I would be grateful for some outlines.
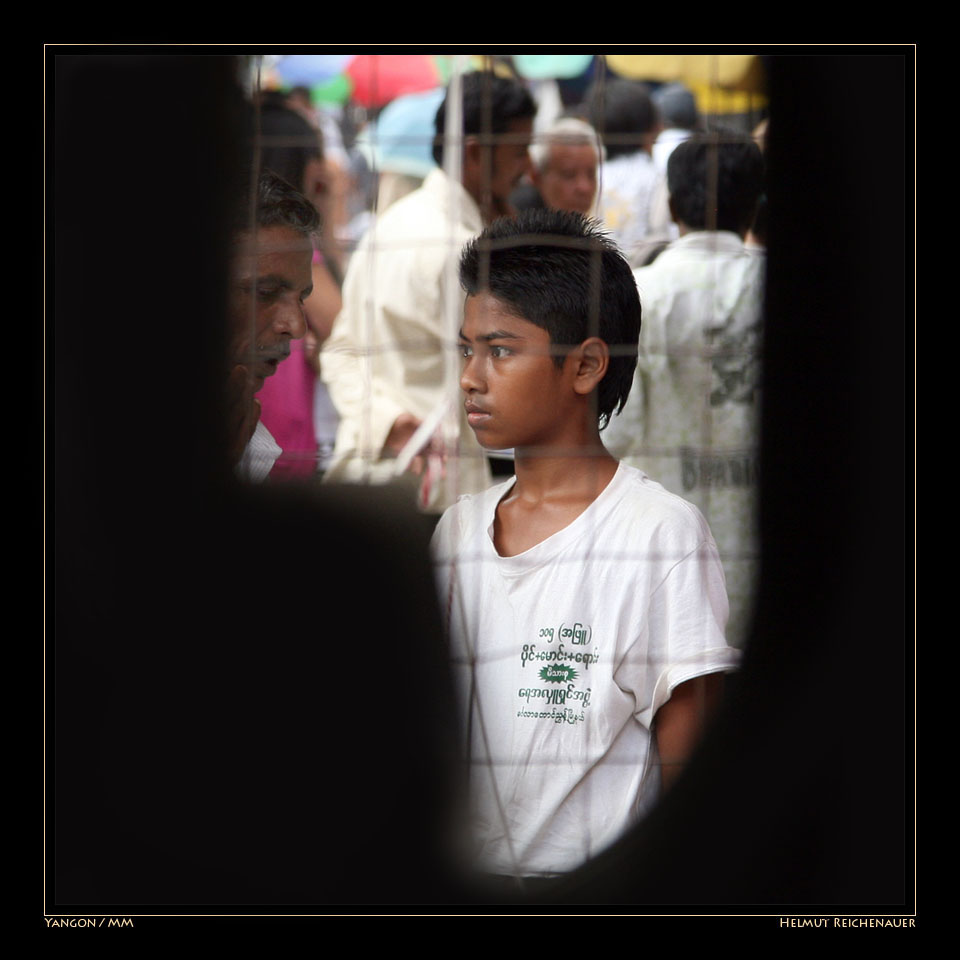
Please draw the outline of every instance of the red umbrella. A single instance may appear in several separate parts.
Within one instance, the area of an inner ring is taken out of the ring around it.
[[[446,83],[433,57],[429,55],[357,55],[344,71],[353,81],[354,87],[351,98],[363,106],[373,108],[382,106],[401,95],[426,91]]]

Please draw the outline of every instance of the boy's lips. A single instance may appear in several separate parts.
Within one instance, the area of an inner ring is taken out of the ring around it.
[[[486,409],[472,401],[467,400],[464,405],[469,425],[475,427],[482,424],[490,418],[490,413]]]

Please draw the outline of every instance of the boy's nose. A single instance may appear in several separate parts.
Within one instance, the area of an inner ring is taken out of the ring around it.
[[[485,384],[476,363],[476,358],[472,357],[465,360],[461,375],[460,382],[461,388],[465,393],[476,392],[482,392]]]

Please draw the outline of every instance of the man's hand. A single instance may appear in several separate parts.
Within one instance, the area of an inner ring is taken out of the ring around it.
[[[384,444],[382,454],[385,458],[396,458],[409,441],[421,423],[420,419],[409,413],[402,413],[396,419],[393,424]]]
[[[255,431],[260,416],[261,408],[260,402],[254,397],[254,382],[247,367],[239,363],[231,370],[227,383],[227,417],[229,445],[228,450],[231,464],[235,465],[240,462],[244,451]]]
[[[386,458],[397,458],[423,421],[408,412],[397,416],[384,444],[382,455]],[[420,477],[430,466],[436,476],[442,474],[445,457],[442,442],[438,436],[434,434],[412,460],[408,469],[414,475]]]

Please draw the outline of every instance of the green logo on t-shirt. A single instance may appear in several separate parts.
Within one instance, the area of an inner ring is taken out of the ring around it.
[[[571,681],[577,678],[578,674],[576,670],[572,667],[564,665],[549,665],[543,667],[539,673],[540,678],[547,682],[562,683]]]

